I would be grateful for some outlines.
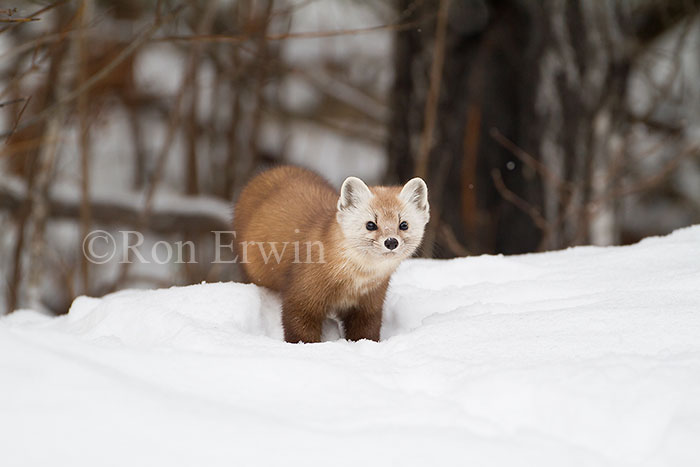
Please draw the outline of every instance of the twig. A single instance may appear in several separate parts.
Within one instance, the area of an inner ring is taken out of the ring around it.
[[[592,201],[591,204],[600,204],[612,199],[625,196],[647,190],[657,185],[662,182],[678,167],[682,160],[693,154],[698,154],[700,149],[694,145],[687,148],[672,158],[656,173],[634,184],[614,189],[605,194],[598,199]]]
[[[668,74],[666,81],[662,84],[658,93],[655,97],[647,112],[643,116],[640,120],[647,122],[652,122],[651,118],[654,112],[658,109],[660,102],[668,98],[679,74],[681,66],[681,58],[684,47],[687,44],[686,39],[690,32],[695,21],[689,18],[683,27],[673,48],[672,55],[673,59],[671,65],[672,67]]]
[[[10,105],[22,102],[23,102],[28,99],[26,98],[19,98],[0,103],[0,108]]]
[[[505,186],[501,173],[498,169],[493,169],[491,173],[496,188],[504,199],[517,207],[522,211],[529,215],[537,227],[541,229],[544,232],[548,230],[550,226],[547,221],[536,207],[520,197]]]
[[[11,138],[14,133],[15,133],[17,126],[31,99],[31,96],[25,100],[23,106],[15,119],[15,120],[12,127],[5,140],[5,144],[7,145]]]
[[[506,137],[496,128],[491,128],[490,133],[491,137],[499,144],[528,166],[532,168],[557,188],[566,190],[572,193],[576,188],[574,184],[568,181],[562,179],[551,171],[548,167]]]
[[[447,222],[441,222],[440,229],[441,236],[444,240],[447,247],[457,256],[462,256],[460,257],[468,256],[470,253],[468,249],[464,245],[460,243],[455,234],[453,230]]]
[[[56,8],[68,2],[68,0],[61,0],[42,8],[31,14],[26,18],[30,19]],[[17,26],[20,23],[13,23],[2,29],[0,29],[0,34]]]
[[[35,21],[38,21],[42,18],[0,18],[0,23],[23,23]]]
[[[38,48],[42,45],[57,42],[81,33],[80,28],[68,30],[56,33],[46,34],[29,41],[12,47],[0,55],[0,61],[6,61],[15,56],[20,55],[32,49],[36,55]]]

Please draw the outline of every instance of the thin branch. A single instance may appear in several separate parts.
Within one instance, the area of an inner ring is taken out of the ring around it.
[[[490,133],[491,137],[499,144],[528,166],[532,168],[540,174],[543,178],[547,180],[559,189],[565,189],[566,191],[573,192],[575,188],[574,184],[568,181],[562,179],[551,171],[547,166],[542,163],[526,151],[519,147],[512,141],[506,137],[496,128],[491,128]]]
[[[621,187],[611,190],[596,200],[592,200],[592,204],[600,204],[612,199],[626,196],[632,194],[648,190],[659,184],[668,178],[678,167],[684,159],[694,154],[698,156],[700,149],[697,145],[692,145],[669,160],[661,168],[658,172],[636,183]]]
[[[679,75],[681,67],[682,56],[686,43],[688,37],[693,25],[697,23],[692,19],[687,19],[674,45],[671,56],[672,60],[671,67],[664,83],[658,86],[658,92],[654,98],[652,103],[647,111],[640,119],[646,122],[652,122],[651,117],[658,108],[661,102],[667,100]],[[652,78],[651,81],[656,86]]]
[[[538,208],[523,199],[506,187],[502,177],[501,172],[497,169],[493,169],[491,173],[496,188],[504,199],[517,207],[522,211],[529,215],[537,227],[541,229],[544,232],[550,229],[550,225],[541,213]]]
[[[469,249],[459,242],[456,235],[453,230],[447,222],[441,222],[440,229],[440,234],[446,245],[452,252],[454,254],[461,257],[468,256],[470,253]]]
[[[34,21],[38,21],[42,18],[0,18],[0,23],[25,23]]]
[[[28,105],[31,99],[31,96],[25,100],[23,106],[15,119],[14,123],[5,140],[5,144],[7,145],[10,140],[12,136],[15,132],[18,124]]]
[[[425,20],[399,24],[380,25],[366,28],[348,29],[333,31],[316,31],[292,33],[265,35],[264,39],[268,41],[281,41],[293,39],[313,39],[363,34],[384,31],[401,31],[414,28],[420,25]],[[254,38],[252,35],[211,35],[194,35],[180,36],[174,35],[164,36],[156,39],[156,41],[173,42],[171,41],[204,42],[231,43],[245,42]]]
[[[51,10],[68,3],[68,0],[61,0],[46,6],[40,9],[25,18],[31,19],[36,17]],[[0,34],[15,27],[21,23],[16,23],[8,25],[4,28],[0,29]]]
[[[12,100],[0,103],[0,108],[10,105],[26,101],[28,99],[26,98],[18,98]]]

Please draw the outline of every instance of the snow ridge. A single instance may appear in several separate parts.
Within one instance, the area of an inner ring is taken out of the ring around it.
[[[67,316],[51,318],[25,310],[0,319],[0,433],[3,465],[278,465],[283,462],[316,465],[694,465],[700,454],[700,225],[627,247],[581,247],[557,252],[508,257],[487,256],[449,260],[409,260],[395,274],[387,297],[381,342],[346,342],[330,331],[322,344],[296,345],[283,343],[277,295],[252,285],[222,283],[156,290],[127,290],[100,298],[78,297]]]

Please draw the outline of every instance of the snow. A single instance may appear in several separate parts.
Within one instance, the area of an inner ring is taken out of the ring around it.
[[[409,260],[394,275],[387,300],[381,342],[330,340],[320,344],[284,344],[277,295],[252,285],[222,283],[156,290],[127,290],[101,298],[78,297],[67,316],[52,318],[24,310],[0,319],[0,449],[4,465],[299,465],[615,465],[674,466],[697,465],[700,453],[700,235],[700,225],[627,247],[580,247],[558,252],[509,257],[487,256],[449,260]]]

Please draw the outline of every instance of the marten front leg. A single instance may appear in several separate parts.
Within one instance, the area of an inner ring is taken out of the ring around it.
[[[325,310],[320,308],[315,302],[296,297],[283,297],[282,314],[282,321],[285,341],[292,343],[302,342],[307,343],[320,342],[323,321],[325,317]]]
[[[347,340],[356,341],[362,339],[367,339],[375,341],[379,341],[381,328],[383,304],[388,284],[388,280],[379,287],[368,294],[362,297],[358,305],[350,309],[343,317],[343,325],[345,332],[345,336]]]
[[[362,307],[356,307],[349,310],[343,321],[343,325],[345,332],[345,336],[347,340],[356,341],[362,339],[367,339],[375,341],[379,341],[381,325],[381,311],[372,310]]]

